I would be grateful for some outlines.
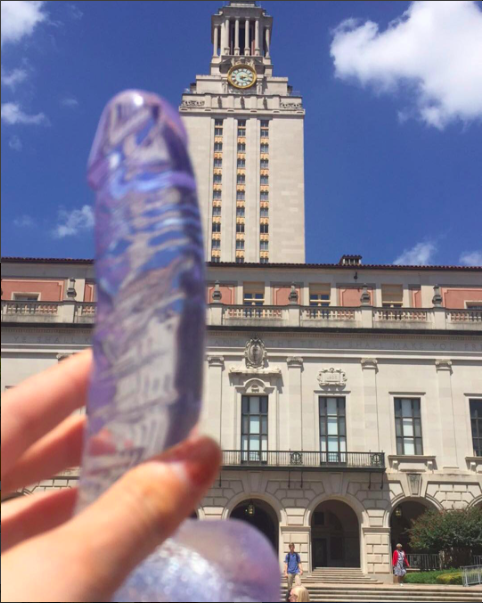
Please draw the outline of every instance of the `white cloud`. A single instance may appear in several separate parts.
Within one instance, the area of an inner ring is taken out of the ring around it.
[[[30,115],[22,111],[18,103],[1,103],[1,120],[7,125],[14,125],[18,124],[31,125],[49,125],[50,122],[44,113],[39,113],[35,115]]]
[[[1,68],[1,84],[5,86],[9,87],[13,89],[27,78],[28,74],[27,70],[20,68],[16,68],[10,71],[5,70],[3,66]]]
[[[18,152],[22,151],[23,145],[21,140],[18,136],[14,135],[15,136],[11,136],[8,143],[10,148]]]
[[[30,228],[36,225],[32,217],[28,215],[24,214],[24,215],[20,216],[14,220],[13,225],[19,228]]]
[[[399,112],[399,119],[404,122],[410,117],[417,117],[429,125],[442,129],[451,122],[457,120],[468,121],[482,116],[482,45],[481,12],[477,2],[469,1],[435,1],[419,0],[412,3],[406,12],[383,31],[372,21],[361,23],[352,19],[342,22],[334,32],[331,53],[334,61],[336,77],[349,81],[354,80],[365,86],[372,87],[377,93],[393,93],[403,92],[410,95],[410,106]]]
[[[66,96],[68,97],[64,97],[60,100],[60,104],[63,106],[71,108],[75,108],[79,106],[79,102],[75,97],[71,96]]]
[[[424,242],[416,245],[411,249],[406,250],[394,261],[394,265],[418,266],[429,265],[433,262],[434,256],[437,252],[437,248],[435,244],[431,242]]]
[[[466,252],[461,255],[460,260],[460,264],[468,266],[482,266],[482,251],[475,251],[473,252]]]
[[[43,10],[45,2],[41,1],[29,1],[19,0],[7,1],[1,0],[1,43],[2,47],[6,43],[16,43],[26,36],[31,35],[37,25],[46,19],[47,15]]]
[[[76,209],[71,211],[59,210],[58,223],[52,233],[55,238],[64,238],[70,236],[74,236],[84,231],[87,231],[93,228],[94,224],[94,212],[91,206],[85,205],[80,209]]]

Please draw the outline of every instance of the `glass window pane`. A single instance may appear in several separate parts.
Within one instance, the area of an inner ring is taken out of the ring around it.
[[[402,435],[402,425],[401,420],[397,419],[396,422],[396,435],[397,437],[401,437]]]
[[[340,449],[342,452],[346,452],[346,439],[344,438],[340,438]]]
[[[344,398],[340,398],[338,401],[338,410],[340,415],[344,415],[345,413],[345,400]]]
[[[268,442],[267,437],[263,437],[261,441],[261,448],[263,451],[267,451],[268,449]]]
[[[326,415],[326,399],[324,398],[320,398],[319,401],[320,414],[322,415]]]
[[[328,448],[329,452],[337,452],[339,449],[339,441],[337,437],[329,437],[328,440]]]
[[[268,421],[267,417],[263,417],[262,420],[262,428],[261,433],[265,435],[269,434],[268,433]]]
[[[339,435],[344,436],[346,435],[346,433],[345,418],[343,417],[341,418],[339,418]]]
[[[248,438],[247,436],[243,436],[242,439],[242,448],[244,451],[248,450]]]
[[[266,414],[268,413],[268,397],[261,397],[261,413]]]
[[[404,399],[403,401],[402,399],[402,415],[405,417],[411,417],[412,415],[412,401],[408,399]]]
[[[320,442],[320,450],[323,452],[327,451],[326,450],[326,443],[325,439],[321,439]]]
[[[400,399],[396,399],[395,402],[395,410],[396,416],[400,416],[401,414],[401,401]]]
[[[250,398],[250,414],[259,414],[260,412],[259,397],[257,396],[253,396],[251,397]]]
[[[332,436],[337,435],[338,435],[338,421],[336,417],[329,417],[328,420],[328,434]]]
[[[416,419],[414,422],[414,428],[415,436],[418,437],[422,437],[421,425],[421,421],[420,419]]]
[[[405,438],[404,441],[404,454],[407,455],[413,455],[417,452],[415,450],[414,440],[411,438]]]
[[[417,455],[421,455],[423,454],[422,441],[419,437],[416,441],[416,453]]]
[[[250,434],[259,434],[260,432],[260,418],[257,416],[251,416],[250,419]]]
[[[248,398],[245,396],[243,396],[242,401],[242,411],[244,414],[248,414],[249,410],[249,405]]]
[[[250,436],[250,450],[259,450],[260,448],[260,438],[257,436]]]
[[[242,428],[242,433],[244,434],[248,434],[249,432],[249,420],[248,416],[244,416],[242,420],[243,421]]]
[[[325,419],[324,419],[320,421],[320,434],[321,436],[325,436],[326,434],[326,424]]]
[[[405,418],[404,420],[403,418],[403,435],[406,437],[413,437],[414,433],[413,420],[409,418]]]
[[[397,438],[397,454],[399,455],[403,455],[404,453],[403,447],[403,443],[401,438]]]
[[[328,397],[327,402],[328,415],[337,415],[337,399],[335,398],[329,398]]]

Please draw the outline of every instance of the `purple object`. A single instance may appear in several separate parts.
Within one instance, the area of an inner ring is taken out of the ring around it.
[[[185,439],[200,417],[205,321],[204,249],[195,182],[187,150],[186,134],[177,113],[164,101],[155,95],[138,91],[127,91],[116,96],[103,111],[89,160],[88,173],[89,183],[96,192],[96,268],[98,287],[98,313],[93,342],[94,368],[87,407],[89,416],[81,473],[78,512],[94,501],[129,469]],[[200,522],[188,520],[175,536],[160,547],[133,572],[113,600],[120,601],[274,601],[279,600],[280,572],[278,563],[269,544],[261,534],[241,522]]]

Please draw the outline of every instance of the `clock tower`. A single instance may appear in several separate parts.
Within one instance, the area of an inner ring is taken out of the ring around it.
[[[293,91],[286,77],[274,77],[271,56],[273,20],[255,1],[228,2],[212,19],[211,29],[213,53],[209,75],[198,75],[195,82],[183,94],[180,112],[189,135],[191,155],[197,179],[199,198],[205,234],[206,261],[246,263],[305,263],[304,218],[304,111],[300,94]]]

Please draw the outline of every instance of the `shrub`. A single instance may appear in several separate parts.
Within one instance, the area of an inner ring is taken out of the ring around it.
[[[441,576],[459,574],[457,570],[452,571],[454,572],[449,572],[447,570],[443,571],[417,572],[409,572],[406,574],[405,581],[411,584],[422,584],[431,585],[442,584],[437,580]]]
[[[456,573],[447,573],[439,575],[436,579],[438,584],[449,585],[462,585],[462,575],[461,571]]]

